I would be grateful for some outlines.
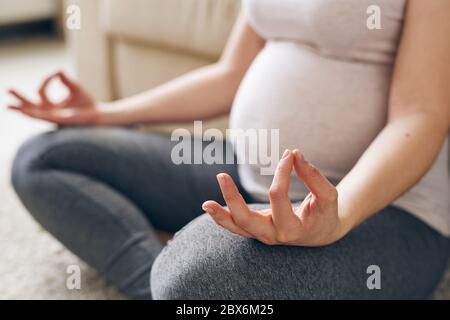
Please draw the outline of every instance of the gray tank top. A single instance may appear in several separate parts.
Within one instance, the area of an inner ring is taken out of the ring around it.
[[[406,0],[243,0],[243,6],[250,24],[268,43],[255,59],[242,82],[233,105],[230,121],[230,129],[280,129],[280,153],[287,148],[297,148],[331,180],[336,183],[347,174],[386,123],[389,90],[393,66],[403,23]],[[425,176],[413,187],[396,200],[393,204],[410,212],[443,234],[450,235],[450,207],[449,144],[447,139],[435,163]],[[240,164],[239,171],[243,186],[258,200],[267,201],[267,194],[273,176],[260,175],[260,164]],[[368,28],[367,23],[369,15],[366,8],[375,4],[380,10],[381,29]],[[290,199],[302,199],[307,193],[306,188],[296,177],[292,177]],[[237,153],[237,157],[248,159],[253,155]]]

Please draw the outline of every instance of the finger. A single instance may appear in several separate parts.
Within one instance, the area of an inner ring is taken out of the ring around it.
[[[212,218],[215,222],[224,228],[236,234],[243,236],[243,237],[254,238],[251,234],[239,227],[233,220],[230,211],[214,201],[207,201],[202,205],[202,209],[206,211]]]
[[[269,198],[271,205],[274,225],[278,231],[289,230],[293,226],[297,226],[299,222],[299,218],[295,216],[288,193],[290,184],[290,176],[293,167],[294,157],[290,150],[286,150],[278,164],[269,192]]]
[[[219,174],[217,177],[225,201],[231,214],[231,216],[236,225],[252,235],[257,239],[266,243],[274,239],[275,232],[271,217],[268,219],[267,215],[263,215],[256,211],[253,211],[249,209],[238,189],[229,175],[225,174]]]
[[[232,213],[235,218],[237,223],[243,227],[244,227],[248,224],[250,215],[250,211],[245,201],[242,196],[239,192],[232,178],[226,174],[222,173],[216,176],[224,199],[228,207]]]
[[[33,118],[46,121],[61,125],[67,125],[71,123],[70,118],[70,117],[61,116],[61,115],[57,116],[52,113],[47,109],[42,109],[34,107],[24,106],[19,106],[9,105],[8,108],[15,111],[21,112],[21,113]]]
[[[13,110],[21,111],[22,107],[13,105],[10,105],[6,108]]]
[[[326,177],[321,174],[319,170],[307,161],[299,150],[294,150],[295,160],[294,164],[294,168],[299,178],[302,179],[305,185],[318,199],[327,200],[333,201],[337,199],[337,192],[335,187]]]
[[[22,113],[34,118],[47,121],[53,121],[51,117],[47,112],[43,112],[42,109],[36,108],[24,107],[22,108],[21,108],[17,111],[21,111]]]
[[[52,79],[54,79],[58,74],[57,72],[46,77],[42,83],[38,91],[41,101],[43,106],[48,107],[50,107],[52,103],[50,101],[48,98],[46,91],[47,91],[47,88]]]
[[[18,111],[22,112],[24,114],[33,118],[50,122],[58,124],[70,124],[69,118],[62,116],[57,116],[53,114],[53,113],[49,111],[51,109],[44,109],[29,107],[23,107],[18,109]]]
[[[56,74],[63,84],[72,91],[77,91],[80,89],[77,83],[71,80],[63,71],[60,71]]]
[[[26,106],[34,106],[35,104],[30,100],[21,94],[17,91],[13,89],[12,89],[8,91],[8,92],[20,101]]]

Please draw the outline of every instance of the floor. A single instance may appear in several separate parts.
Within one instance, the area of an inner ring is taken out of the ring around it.
[[[5,93],[6,88],[13,87],[33,96],[39,83],[45,75],[57,69],[62,69],[71,74],[73,70],[70,57],[62,42],[44,37],[20,42],[0,43],[0,174],[0,299],[119,299],[123,298],[94,272],[52,238],[33,221],[18,201],[9,183],[9,176],[11,161],[19,145],[28,137],[51,128],[48,124],[26,118],[4,108],[11,101]],[[81,290],[70,290],[66,288],[67,268],[72,265],[78,265],[81,269]],[[448,272],[434,296],[435,299],[450,299],[450,272]],[[60,87],[51,87],[51,95],[56,99],[63,93]]]

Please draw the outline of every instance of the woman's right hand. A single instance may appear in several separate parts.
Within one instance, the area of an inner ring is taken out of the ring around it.
[[[31,117],[55,123],[64,126],[72,126],[95,125],[99,123],[100,112],[96,101],[83,89],[79,85],[68,78],[63,72],[59,71],[47,77],[43,82],[39,89],[39,93],[40,101],[37,103],[33,102],[15,90],[8,90],[20,102],[16,105],[9,105],[10,109],[18,111]],[[50,101],[46,93],[48,85],[54,79],[58,79],[66,86],[69,91],[68,95],[62,102],[54,103]]]

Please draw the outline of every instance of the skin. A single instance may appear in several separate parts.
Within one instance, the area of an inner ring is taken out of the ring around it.
[[[450,44],[447,37],[450,32],[450,2],[446,0],[423,1],[419,0],[408,0],[404,28],[392,78],[387,123],[353,168],[335,188],[305,157],[299,150],[287,150],[278,165],[269,194],[271,209],[263,211],[255,211],[248,208],[231,177],[220,173],[217,178],[227,205],[226,209],[213,201],[206,201],[202,207],[217,223],[235,234],[256,239],[269,245],[324,246],[339,240],[356,226],[391,203],[418,182],[434,162],[448,134],[450,126]],[[78,85],[59,72],[48,77],[39,90],[41,99],[39,103],[32,102],[15,91],[10,91],[19,100],[18,104],[10,107],[29,116],[53,122],[60,125],[121,125],[185,121],[205,119],[229,113],[232,102],[241,81],[252,61],[264,46],[264,42],[241,16],[238,20],[222,57],[217,63],[187,74],[155,89],[118,101],[104,104],[96,102]],[[298,208],[293,208],[288,196],[289,176],[292,169],[311,191]],[[47,84],[54,79],[58,79],[69,88],[70,94],[63,103],[55,104],[49,101],[45,93]]]

